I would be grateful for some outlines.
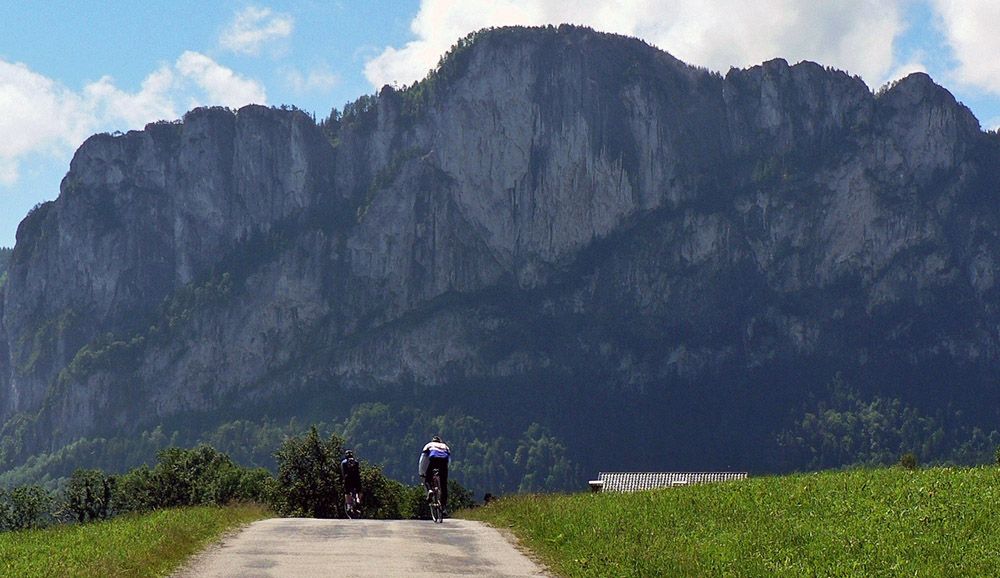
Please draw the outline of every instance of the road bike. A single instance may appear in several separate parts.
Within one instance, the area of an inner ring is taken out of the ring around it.
[[[442,523],[444,514],[441,502],[441,483],[440,472],[437,468],[432,471],[428,500],[431,512],[432,520],[436,523]]]
[[[359,519],[363,517],[363,511],[360,491],[356,491],[356,490],[345,494],[345,514],[348,519]]]

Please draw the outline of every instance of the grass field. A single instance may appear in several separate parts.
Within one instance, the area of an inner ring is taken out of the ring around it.
[[[525,545],[562,576],[1000,576],[1000,468],[995,468],[905,470],[897,468],[754,478],[744,481],[626,494],[588,494],[512,497],[459,515],[511,529]]]
[[[129,515],[103,522],[0,534],[0,576],[34,577],[63,576],[124,577],[164,576],[173,570],[190,555],[196,552],[228,530],[270,515],[268,511],[256,506],[239,506],[225,508],[203,507],[164,510],[142,515]]]

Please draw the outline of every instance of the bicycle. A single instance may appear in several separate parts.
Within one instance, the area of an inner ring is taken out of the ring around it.
[[[441,486],[440,471],[437,469],[433,469],[431,476],[430,490],[428,498],[432,519],[436,523],[443,523],[443,509],[440,498],[441,496]]]
[[[345,494],[345,514],[348,519],[359,519],[363,517],[363,510],[362,506],[361,495],[359,491],[353,491]]]

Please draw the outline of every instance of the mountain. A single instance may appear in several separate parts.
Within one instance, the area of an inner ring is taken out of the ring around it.
[[[809,62],[791,65],[780,59],[722,75],[688,65],[636,39],[563,27],[487,29],[460,41],[425,80],[407,88],[386,87],[317,123],[301,111],[250,106],[239,109],[205,108],[122,135],[94,135],[77,150],[56,200],[34,209],[19,226],[0,311],[0,410],[7,467],[82,438],[128,436],[169,423],[186,432],[246,417],[275,420],[312,415],[349,420],[353,408],[389,407],[370,427],[384,427],[387,444],[414,443],[432,433],[390,427],[403,407],[468,417],[494,435],[511,438],[530,430],[564,451],[587,476],[593,469],[786,469],[806,466],[798,417],[822,414],[831,383],[850,384],[860,401],[892,400],[937,426],[957,415],[963,428],[997,429],[1000,340],[997,275],[1000,223],[1000,136],[982,131],[972,113],[923,73],[914,74],[873,94],[859,78]]]

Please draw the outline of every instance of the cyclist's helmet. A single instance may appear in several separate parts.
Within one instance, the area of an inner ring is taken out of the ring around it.
[[[441,436],[434,435],[436,436],[433,436],[431,441],[440,443],[442,441],[440,437]]]

